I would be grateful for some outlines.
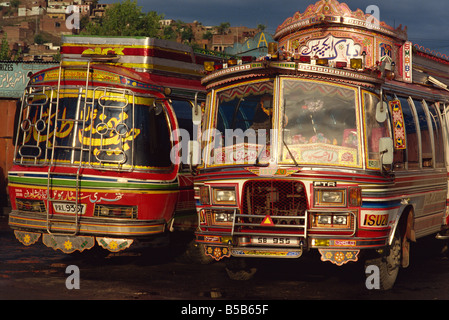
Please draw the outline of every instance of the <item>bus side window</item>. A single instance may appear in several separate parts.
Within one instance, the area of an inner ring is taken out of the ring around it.
[[[193,136],[193,132],[192,113],[192,105],[189,101],[183,100],[172,100],[172,106],[175,112],[177,118],[178,124],[181,129],[186,129],[189,134],[192,140]]]
[[[427,167],[432,167],[432,147],[428,123],[427,118],[422,102],[416,99],[413,99],[414,104],[418,117],[419,124],[421,136],[422,156],[422,164],[423,168]]]
[[[406,135],[406,150],[398,150],[395,152],[401,153],[402,162],[403,161],[408,163],[408,169],[419,169],[419,158],[418,141],[418,137],[415,119],[414,114],[413,105],[411,100],[401,96],[398,97],[399,101],[400,99],[404,120],[405,129]]]
[[[396,170],[402,170],[406,169],[405,164],[407,160],[406,154],[406,150],[404,149],[400,149],[394,148],[393,162],[395,171]],[[406,110],[407,102],[403,97],[398,97],[394,96],[391,100],[390,98],[389,101],[399,99],[403,113],[404,117],[404,122],[406,117],[406,112],[403,110]],[[394,123],[392,115],[391,122],[394,132]],[[407,135],[406,137],[406,142],[407,140]]]
[[[435,152],[435,165],[440,168],[444,166],[444,152],[443,148],[444,144],[443,140],[442,129],[439,111],[438,113],[437,105],[434,103],[427,102],[433,129],[434,140]]]
[[[193,127],[192,111],[193,105],[190,101],[184,100],[176,100],[172,99],[172,106],[176,115],[177,121],[180,129],[188,131],[188,136],[189,140],[194,140]],[[185,170],[189,167],[187,163],[184,163],[185,159],[187,159],[187,155],[183,154],[184,150],[187,146],[188,142],[182,141],[183,146],[180,151],[182,166]],[[181,131],[182,139],[187,138]]]
[[[376,106],[380,100],[377,96],[371,93],[364,92],[365,123],[367,152],[368,162],[368,167],[373,168],[380,168],[379,142],[380,138],[389,136],[389,128],[388,130],[389,121],[378,122],[375,117],[376,111]]]

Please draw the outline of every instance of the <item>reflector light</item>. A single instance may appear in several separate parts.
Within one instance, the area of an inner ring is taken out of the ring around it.
[[[349,206],[355,207],[363,205],[362,204],[362,199],[361,188],[359,187],[351,187],[348,189],[349,197]]]
[[[214,71],[214,62],[212,61],[205,61],[204,63],[204,67],[205,71],[210,72]]]
[[[363,63],[362,59],[358,58],[356,59],[351,59],[350,62],[350,67],[353,69],[362,69],[363,65]]]
[[[311,57],[309,56],[300,56],[299,61],[299,62],[304,63],[310,63],[311,61]]]
[[[241,57],[242,63],[248,63],[253,61],[254,57],[250,56],[243,56]]]
[[[209,187],[207,186],[200,186],[200,200],[201,204],[210,204],[210,198]]]
[[[339,61],[337,61],[335,65],[336,68],[343,68],[347,67],[347,62]]]
[[[273,55],[277,53],[278,49],[278,44],[275,42],[272,42],[268,43],[268,54]]]
[[[328,59],[324,58],[318,58],[320,59],[316,59],[316,65],[327,66],[328,66]]]

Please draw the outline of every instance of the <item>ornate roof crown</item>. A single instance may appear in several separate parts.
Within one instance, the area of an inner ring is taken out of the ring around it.
[[[376,32],[382,33],[394,38],[405,40],[407,39],[407,28],[402,29],[402,24],[396,29],[376,19],[373,15],[364,12],[360,9],[353,11],[344,3],[340,3],[335,0],[321,0],[316,3],[308,6],[304,13],[296,12],[293,16],[286,19],[277,29],[274,37],[275,41],[290,33],[316,25],[323,24],[339,24],[361,28],[371,29]]]

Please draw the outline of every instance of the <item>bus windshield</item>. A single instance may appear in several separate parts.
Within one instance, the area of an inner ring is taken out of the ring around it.
[[[266,162],[269,156],[270,142],[270,131],[272,127],[273,115],[273,80],[269,80],[250,83],[225,89],[217,93],[216,98],[216,120],[213,135],[213,141],[214,150],[212,158],[212,164],[242,164],[253,163],[260,160]]]
[[[279,144],[279,157],[280,163],[286,163],[361,167],[361,148],[359,118],[357,104],[357,89],[352,87],[309,80],[291,79],[281,79],[280,120],[281,136],[282,140]]]
[[[171,146],[169,123],[162,104],[154,104],[154,98],[139,97],[130,92],[106,92],[102,89],[94,93],[95,97],[94,102],[89,102],[90,97],[85,107],[84,95],[70,92],[60,92],[57,107],[50,92],[33,93],[23,102],[16,153],[16,163],[40,165],[47,165],[51,160],[61,165],[81,164],[85,166],[127,170],[134,169],[148,169],[170,167],[171,163],[169,156]]]

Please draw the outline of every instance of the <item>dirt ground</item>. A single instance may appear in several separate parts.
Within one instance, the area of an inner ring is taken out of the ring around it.
[[[293,260],[263,259],[251,260],[251,264],[258,269],[252,280],[244,281],[230,280],[227,275],[224,261],[206,265],[197,265],[182,258],[183,243],[174,243],[171,247],[151,248],[141,247],[131,248],[119,254],[108,254],[101,249],[70,255],[48,248],[40,242],[28,247],[24,246],[16,240],[11,229],[7,226],[7,217],[3,215],[0,219],[0,299],[5,300],[160,300],[183,301],[184,305],[189,301],[239,301],[239,303],[253,301],[260,303],[274,301],[289,301],[288,307],[294,308],[296,300],[442,300],[449,299],[449,259],[440,253],[442,243],[432,237],[421,239],[412,246],[411,266],[400,271],[395,287],[387,292],[368,290],[365,286],[364,269],[361,263],[351,263],[339,268],[327,262],[321,262],[317,254]],[[66,273],[67,266],[76,266],[79,271],[79,289],[68,289],[65,284],[72,273]]]

